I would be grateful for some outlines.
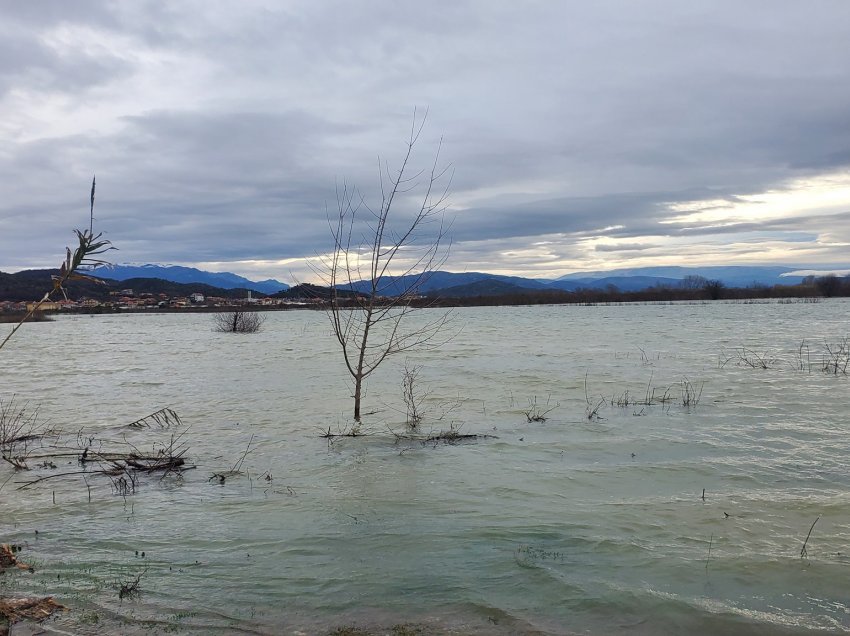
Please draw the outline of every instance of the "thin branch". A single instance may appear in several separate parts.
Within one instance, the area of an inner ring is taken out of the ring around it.
[[[813,529],[815,525],[820,519],[820,514],[814,521],[811,526],[808,532],[805,540],[801,549],[800,554],[801,559],[804,558],[808,558],[807,545],[809,539],[812,533]]]

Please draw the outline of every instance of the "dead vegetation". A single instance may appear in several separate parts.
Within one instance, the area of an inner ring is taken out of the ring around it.
[[[528,408],[523,411],[528,423],[546,422],[549,414],[560,406],[560,403],[550,406],[551,396],[547,397],[545,405],[539,405],[535,396],[529,400]]]
[[[821,370],[825,373],[836,375],[848,375],[848,365],[850,365],[850,340],[846,337],[836,344],[824,343],[824,350],[822,354],[822,361]]]
[[[814,521],[811,525],[804,541],[801,549],[800,554],[801,559],[808,558],[808,553],[807,546],[813,530],[816,524],[820,518],[820,514]]]
[[[50,429],[50,439],[39,429],[38,433],[30,433],[24,436],[25,441],[38,441],[38,445],[30,444],[24,445],[19,434],[15,436],[16,443],[6,447],[15,448],[14,452],[4,452],[3,456],[15,469],[16,473],[29,473],[32,477],[15,481],[18,490],[25,490],[51,480],[74,478],[81,478],[91,493],[88,477],[97,476],[105,478],[113,493],[125,497],[136,492],[142,475],[157,475],[161,480],[169,475],[181,475],[183,471],[195,468],[188,464],[185,457],[188,447],[185,437],[188,429],[170,433],[165,439],[155,439],[147,449],[140,448],[123,436],[112,435],[107,440],[79,429],[72,439]],[[165,407],[126,426],[135,430],[155,427],[161,430],[176,428],[181,424],[179,417],[173,410]],[[75,458],[77,466],[74,470],[57,471],[59,463],[67,464]],[[8,430],[23,430],[17,425],[12,425]],[[11,421],[26,420],[25,416]]]
[[[332,432],[332,427],[328,426],[327,430],[323,430],[322,434],[319,437],[331,440],[342,437],[352,437],[350,438],[365,436],[370,434],[363,429],[360,422],[355,422],[347,427],[338,426],[336,432]]]
[[[427,391],[423,393],[420,392],[418,382],[422,367],[420,366],[412,366],[405,362],[402,384],[402,394],[406,409],[406,424],[412,430],[417,430],[420,426],[424,417],[421,406],[422,401],[431,393]]]
[[[210,482],[214,481],[220,485],[224,485],[227,479],[231,477],[242,475],[242,467],[246,458],[253,450],[251,447],[255,436],[252,434],[243,453],[229,470],[225,471],[215,472],[209,479]],[[267,475],[269,481],[271,481],[271,476]]]
[[[337,192],[337,214],[328,219],[333,241],[331,253],[314,261],[313,270],[330,290],[327,309],[334,335],[340,347],[346,368],[353,382],[353,421],[361,422],[361,403],[366,380],[388,357],[420,347],[435,347],[441,344],[438,337],[449,318],[449,312],[431,312],[425,321],[415,323],[409,319],[423,308],[418,302],[428,279],[447,259],[447,225],[444,220],[451,177],[450,166],[440,166],[440,143],[429,167],[419,170],[413,168],[414,149],[419,141],[427,116],[420,116],[415,109],[405,152],[397,169],[391,170],[388,164],[379,162],[381,196],[380,207],[372,207],[358,189],[344,182]]]
[[[39,422],[38,409],[31,409],[28,403],[18,403],[14,394],[9,400],[5,401],[0,397],[0,457],[17,470],[27,470],[26,460],[33,445],[54,433],[50,427]]]
[[[724,368],[730,362],[738,366],[767,370],[775,367],[780,360],[775,354],[766,351],[762,352],[758,352],[752,349],[742,346],[731,351],[721,350],[719,357],[718,364],[720,368]]]
[[[704,382],[695,383],[686,376],[679,381],[668,385],[654,386],[652,373],[642,392],[633,392],[628,388],[609,397],[592,398],[588,389],[588,378],[586,373],[584,382],[586,408],[585,413],[588,420],[601,420],[600,410],[606,405],[619,409],[634,408],[633,415],[638,416],[646,415],[649,407],[660,407],[664,413],[670,413],[671,407],[678,402],[686,412],[691,412],[697,407],[701,399],[704,386]]]
[[[423,445],[432,445],[435,447],[440,444],[454,444],[482,439],[489,439],[496,438],[496,435],[465,433],[461,432],[462,425],[452,422],[447,429],[433,430],[428,433],[407,433],[393,432],[396,442],[417,442]]]
[[[0,576],[4,573],[5,570],[14,568],[26,571],[33,572],[34,568],[27,564],[18,561],[16,555],[21,549],[20,545],[10,544],[2,544],[0,547]]]
[[[0,617],[12,624],[25,620],[32,620],[38,622],[42,621],[49,617],[56,612],[66,610],[67,608],[58,603],[51,597],[37,598],[30,597],[28,598],[0,598]]]
[[[256,333],[260,331],[265,321],[265,317],[254,311],[249,311],[237,310],[237,311],[218,313],[213,316],[213,330],[217,332],[226,333]]]
[[[154,412],[128,424],[129,428],[149,428],[156,426],[162,429],[167,429],[172,427],[181,425],[182,423],[177,413],[167,407]]]
[[[749,368],[766,370],[775,368],[786,363],[793,369],[809,373],[817,371],[836,376],[846,376],[850,371],[850,338],[844,337],[836,342],[824,341],[818,345],[810,343],[803,338],[798,348],[787,356],[783,356],[765,351],[761,353],[746,347],[740,347],[730,351],[722,350],[718,359],[718,365],[721,369],[731,363],[737,366]]]
[[[50,597],[42,598],[31,597],[23,598],[16,598],[0,597],[0,634],[8,633],[3,623],[13,624],[22,620],[42,621],[57,611],[66,609]],[[33,567],[18,560],[17,555],[21,551],[21,546],[12,544],[1,544],[0,549],[0,577],[8,570],[16,571],[35,572]]]
[[[67,246],[65,250],[66,257],[60,264],[58,273],[52,276],[52,289],[48,290],[40,300],[17,322],[6,336],[0,342],[0,350],[4,347],[21,326],[39,312],[42,306],[59,293],[67,300],[66,286],[68,282],[76,280],[86,280],[98,283],[103,282],[82,272],[89,272],[108,263],[99,257],[106,252],[115,249],[108,240],[102,238],[102,233],[94,234],[93,229],[93,208],[95,200],[96,181],[93,177],[90,195],[90,225],[88,229],[74,230],[79,245],[73,251]]]
[[[694,408],[699,404],[704,386],[704,382],[700,383],[698,387],[693,384],[687,377],[684,377],[680,383],[681,393],[681,402],[683,407],[687,410]]]
[[[140,585],[142,577],[147,573],[148,569],[146,567],[145,569],[134,577],[134,578],[119,582],[119,589],[118,594],[120,601],[131,597],[140,593]]]

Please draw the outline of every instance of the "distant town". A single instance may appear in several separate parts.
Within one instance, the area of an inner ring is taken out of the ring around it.
[[[419,294],[408,298],[411,304],[422,306],[464,306],[699,301],[725,300],[738,301],[759,299],[817,301],[820,297],[850,296],[850,276],[827,275],[773,278],[787,284],[770,284],[759,280],[743,286],[732,277],[740,268],[725,268],[726,281],[693,274],[677,279],[643,275],[596,279],[544,281],[475,273],[459,274],[435,271]],[[64,312],[109,313],[129,311],[189,312],[224,311],[247,308],[254,310],[323,309],[331,293],[328,288],[309,284],[300,284],[270,293],[243,287],[223,288],[200,282],[178,282],[155,278],[133,278],[121,281],[84,277],[80,280],[69,281],[64,294],[56,291],[37,308],[44,313]],[[0,313],[7,317],[31,311],[52,287],[56,270],[26,270],[14,274],[0,273]],[[392,296],[407,283],[402,279],[391,280],[382,288],[385,295]],[[354,296],[368,293],[368,283],[353,283],[350,289],[336,293]],[[758,270],[747,268],[742,275],[753,276]]]
[[[322,304],[322,300],[315,298],[291,298],[253,297],[250,290],[245,298],[232,298],[217,296],[208,296],[198,291],[185,296],[172,297],[165,293],[135,292],[131,287],[109,292],[109,300],[103,300],[85,297],[78,299],[64,299],[42,302],[38,310],[47,312],[52,311],[143,310],[172,310],[188,309],[193,310],[216,309],[230,310],[247,307],[264,309],[281,308],[295,308]],[[19,312],[30,311],[39,303],[36,299],[32,301],[0,301],[0,312]]]

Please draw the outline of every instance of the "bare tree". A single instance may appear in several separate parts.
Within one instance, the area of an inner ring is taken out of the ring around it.
[[[445,262],[448,250],[445,219],[446,203],[451,179],[448,166],[441,167],[439,146],[429,168],[419,171],[411,168],[414,148],[419,140],[427,115],[420,118],[415,112],[401,164],[395,172],[379,158],[381,202],[379,208],[370,207],[358,189],[345,184],[337,190],[337,216],[328,220],[335,245],[331,254],[321,259],[314,271],[330,289],[328,316],[354,384],[354,421],[360,422],[364,380],[389,356],[423,345],[437,345],[436,337],[450,316],[445,311],[414,321],[407,321],[411,313],[428,306],[421,302],[421,289],[431,274]]]
[[[213,318],[214,331],[221,332],[244,333],[255,333],[260,330],[264,321],[264,317],[257,312],[236,310],[232,312],[224,312],[215,314]]]
[[[826,298],[837,296],[842,286],[842,282],[840,278],[834,274],[828,274],[824,276],[815,278],[814,283],[817,289]]]
[[[716,300],[721,299],[726,287],[722,281],[714,279],[715,280],[708,280],[703,284],[703,289],[708,295],[711,300]]]
[[[700,275],[688,275],[681,280],[679,286],[684,289],[695,290],[703,289],[708,281],[706,278]]]

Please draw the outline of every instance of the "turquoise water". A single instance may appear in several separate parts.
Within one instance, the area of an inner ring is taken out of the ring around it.
[[[850,473],[847,469],[849,377],[821,372],[823,343],[838,344],[848,335],[847,301],[831,300],[813,304],[726,304],[480,308],[455,311],[448,342],[439,349],[389,358],[367,384],[363,437],[326,440],[319,434],[348,428],[351,390],[324,313],[305,311],[269,313],[263,331],[253,335],[215,334],[207,314],[77,317],[26,326],[1,352],[0,397],[38,406],[40,420],[63,430],[62,444],[79,453],[78,436],[107,450],[130,444],[146,450],[181,434],[192,469],[180,477],[142,477],[134,495],[116,496],[108,478],[98,475],[57,477],[18,491],[22,480],[81,469],[73,453],[56,467],[15,473],[5,462],[0,471],[0,540],[24,545],[21,558],[38,566],[35,574],[3,575],[4,591],[53,595],[71,609],[52,624],[66,633],[322,633],[342,624],[374,629],[411,621],[440,633],[499,634],[705,634],[844,633],[850,631]],[[405,429],[402,376],[405,363],[422,367],[418,382],[426,432],[450,429],[492,437],[452,444],[397,440],[391,432]],[[168,430],[127,428],[126,424],[167,405],[179,413],[184,425]],[[120,601],[117,589],[141,573],[140,595]],[[236,465],[251,441],[241,471],[221,484],[211,476]],[[684,381],[702,392],[695,407],[681,404]],[[649,387],[669,400],[641,406]],[[807,545],[808,559],[799,556],[808,529],[819,516]],[[767,368],[752,368],[753,354],[770,361]],[[527,422],[536,405],[546,421]]]

